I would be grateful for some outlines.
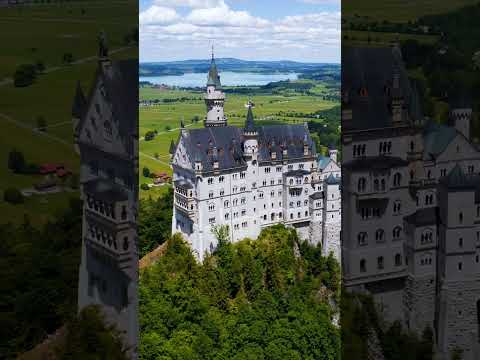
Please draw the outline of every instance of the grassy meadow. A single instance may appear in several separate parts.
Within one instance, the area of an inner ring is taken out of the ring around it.
[[[128,1],[108,0],[104,1],[77,1],[57,3],[33,4],[22,6],[2,7],[0,15],[0,24],[10,31],[0,32],[2,47],[0,55],[0,120],[2,127],[0,134],[0,210],[4,214],[2,222],[22,222],[25,214],[30,216],[32,222],[40,224],[68,205],[68,199],[79,193],[64,193],[27,197],[24,204],[13,205],[3,201],[3,190],[12,186],[20,189],[29,188],[43,179],[36,175],[23,175],[13,174],[7,167],[8,152],[14,149],[22,151],[27,162],[39,164],[46,162],[64,163],[69,169],[78,174],[79,164],[79,156],[74,152],[71,109],[77,81],[79,81],[86,94],[89,90],[96,72],[98,47],[97,36],[103,29],[106,33],[110,54],[113,59],[137,57],[137,48],[125,45],[124,38],[137,25],[138,19],[136,15],[126,11]],[[31,64],[40,61],[44,63],[45,71],[37,75],[34,83],[26,87],[15,87],[10,81],[17,67],[22,64]],[[39,116],[44,118],[48,126],[45,135],[35,130]],[[64,53],[71,53],[74,61],[69,64],[63,63]]]
[[[206,111],[205,104],[203,99],[204,93],[200,91],[186,90],[169,90],[143,86],[140,90],[140,100],[160,100],[159,104],[148,106],[141,106],[139,111],[140,117],[140,180],[140,184],[151,183],[152,180],[143,176],[142,171],[143,167],[148,167],[150,171],[172,173],[169,163],[170,159],[169,150],[171,141],[177,142],[180,132],[180,125],[182,118],[187,129],[203,127],[203,121]],[[333,101],[324,100],[321,96],[297,94],[261,95],[250,95],[226,94],[225,111],[229,125],[244,126],[246,111],[245,105],[249,99],[255,103],[254,113],[256,123],[262,125],[288,123],[302,124],[313,119],[302,116],[322,110],[329,109],[338,104]],[[156,196],[163,193],[167,186],[163,186],[140,192],[141,197]],[[146,131],[155,131],[159,132],[153,140],[147,141],[143,140]],[[320,94],[324,89],[324,84],[319,84],[313,89]],[[177,99],[177,101],[163,103],[162,99]],[[193,117],[198,117],[199,121],[195,122]],[[318,118],[319,122],[324,121]]]
[[[406,22],[415,20],[426,15],[432,15],[446,13],[461,7],[478,3],[478,0],[457,0],[453,1],[443,0],[370,0],[359,1],[350,0],[342,2],[342,17],[349,17],[359,16],[379,20],[385,20],[393,22]]]

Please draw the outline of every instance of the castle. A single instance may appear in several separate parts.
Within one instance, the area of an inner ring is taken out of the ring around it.
[[[340,234],[341,212],[340,186],[341,174],[337,159],[337,150],[330,148],[329,157],[320,157],[306,125],[256,125],[253,113],[253,103],[249,102],[244,129],[228,125],[224,110],[225,96],[223,92],[213,53],[206,88],[205,100],[207,111],[203,128],[188,130],[182,128],[172,159],[174,190],[174,203],[172,225],[172,233],[180,232],[191,245],[197,257],[201,259],[208,253],[212,253],[218,244],[212,229],[219,225],[228,225],[230,241],[257,237],[263,228],[281,223],[296,229],[300,237],[308,240],[313,244],[321,244],[324,254],[332,253],[340,258]]]
[[[100,305],[107,321],[121,331],[131,359],[136,359],[138,355],[138,255],[137,223],[138,175],[138,65],[137,59],[131,60],[113,61],[109,59],[106,47],[102,38],[99,54],[99,61],[94,83],[87,98],[78,84],[72,108],[75,148],[81,158],[80,178],[81,196],[83,200],[82,247],[78,289],[78,310],[90,305]]]
[[[440,359],[450,359],[454,351],[462,350],[464,359],[479,359],[480,323],[480,156],[478,145],[471,142],[470,125],[472,117],[472,105],[461,91],[450,97],[449,124],[441,124],[424,117],[418,83],[407,76],[399,46],[391,48],[345,48],[342,52],[342,141],[343,148],[342,179],[342,251],[344,286],[353,291],[365,291],[371,294],[387,321],[400,320],[404,326],[420,335],[426,327],[433,329],[436,351]]]

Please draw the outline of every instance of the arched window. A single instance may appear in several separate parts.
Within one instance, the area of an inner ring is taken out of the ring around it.
[[[393,238],[395,240],[399,239],[401,235],[401,232],[402,230],[400,226],[398,226],[394,228],[392,232]]]
[[[381,179],[381,189],[383,192],[386,188],[386,184],[385,179]]]
[[[401,201],[399,200],[397,200],[394,202],[393,209],[394,214],[400,214],[401,212]]]
[[[393,185],[397,187],[400,186],[401,182],[401,175],[400,173],[396,173],[394,176]]]
[[[433,231],[428,229],[424,231],[421,236],[421,244],[433,243]]]
[[[366,267],[366,261],[365,259],[361,259],[360,262],[360,272],[366,272],[367,268]]]
[[[374,191],[378,191],[379,189],[379,181],[380,180],[376,179],[374,181]]]
[[[382,229],[378,229],[375,234],[376,241],[379,242],[384,242],[385,239],[384,234],[384,230]]]
[[[463,222],[463,212],[460,212],[459,215],[459,223],[462,224]]]
[[[401,254],[397,253],[395,256],[395,266],[401,266],[402,264],[402,258]]]
[[[384,269],[384,260],[383,256],[381,256],[377,258],[377,268],[380,270]]]
[[[366,179],[362,177],[358,181],[358,191],[360,192],[364,192],[366,188]]]
[[[362,232],[357,235],[358,243],[361,246],[367,245],[368,243],[368,237],[366,232]]]

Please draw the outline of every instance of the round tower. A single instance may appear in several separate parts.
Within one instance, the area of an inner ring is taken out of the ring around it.
[[[227,119],[224,113],[225,94],[221,90],[221,86],[220,77],[216,65],[213,50],[212,48],[212,56],[211,63],[208,75],[205,99],[205,103],[207,108],[207,114],[204,121],[204,126],[208,127],[227,126]]]

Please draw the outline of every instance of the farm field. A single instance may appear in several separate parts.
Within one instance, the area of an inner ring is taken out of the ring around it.
[[[140,154],[140,184],[152,183],[152,179],[143,177],[142,170],[145,166],[152,172],[164,172],[171,175],[169,148],[172,140],[177,142],[180,132],[180,124],[182,119],[187,129],[203,127],[203,120],[206,111],[203,99],[203,92],[197,91],[169,90],[147,87],[141,87],[140,92],[140,100],[160,99],[160,103],[150,106],[141,106],[139,111],[140,119],[140,127],[139,131],[141,139],[139,148]],[[310,96],[299,94],[293,96],[277,95],[255,95],[251,96],[232,94],[226,94],[225,111],[229,125],[244,126],[246,111],[245,105],[249,99],[255,103],[254,113],[257,124],[262,125],[281,123],[295,123],[302,124],[313,119],[304,116],[322,110],[327,110],[339,104],[335,102],[324,100],[319,96]],[[147,190],[140,190],[141,197],[156,196],[163,193],[167,186]],[[154,131],[158,132],[153,140],[146,141],[142,139],[147,131]],[[182,99],[174,102],[162,102],[163,99]],[[314,121],[322,122],[321,118]],[[193,120],[198,116],[198,121]]]
[[[29,215],[33,223],[39,225],[56,214],[58,210],[67,206],[70,198],[79,195],[74,192],[25,197],[25,204],[13,205],[3,201],[3,191],[8,187],[15,187],[19,189],[31,188],[34,184],[40,182],[43,178],[37,175],[23,175],[13,174],[7,167],[8,153],[14,149],[23,152],[26,162],[35,164],[48,163],[62,163],[78,175],[79,159],[73,148],[73,133],[71,115],[71,107],[78,80],[87,94],[95,75],[97,63],[96,58],[98,50],[97,37],[101,30],[106,31],[111,59],[138,57],[135,45],[125,45],[124,36],[136,26],[138,19],[125,11],[125,1],[78,1],[46,4],[34,4],[2,8],[0,23],[10,31],[0,33],[3,46],[0,56],[0,121],[2,125],[0,136],[0,210],[4,215],[1,222],[22,222],[25,215]],[[11,80],[16,68],[21,64],[31,64],[41,60],[45,66],[45,72],[38,74],[34,83],[26,87],[15,87]],[[39,116],[46,121],[47,131],[43,133],[36,131]],[[74,61],[69,64],[63,63],[63,53],[71,53]]]
[[[406,22],[414,20],[426,15],[430,15],[446,13],[461,7],[478,3],[478,0],[458,0],[454,1],[440,0],[371,0],[357,1],[351,0],[342,2],[342,17],[350,18],[356,15],[371,18],[377,20],[386,20],[394,22]]]

